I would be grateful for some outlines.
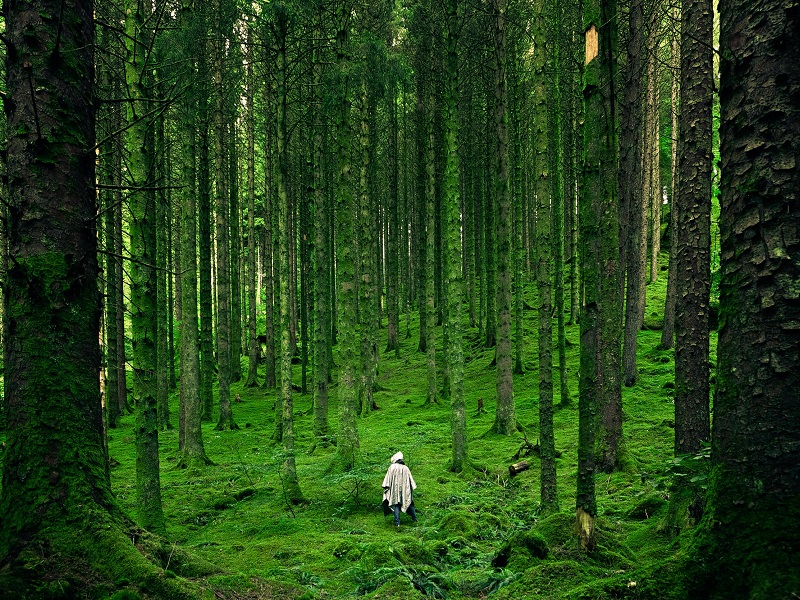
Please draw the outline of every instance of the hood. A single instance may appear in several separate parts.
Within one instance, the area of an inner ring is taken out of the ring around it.
[[[390,460],[391,460],[391,463],[395,463],[404,459],[402,452],[398,452],[392,456]]]

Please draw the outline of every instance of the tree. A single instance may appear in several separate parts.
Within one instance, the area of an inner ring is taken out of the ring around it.
[[[152,32],[143,25],[147,17],[145,5],[137,0],[127,0],[125,14],[126,53],[125,80],[131,100],[128,104],[127,119],[128,126],[126,144],[128,156],[130,219],[131,269],[131,318],[136,426],[136,483],[139,525],[157,533],[166,533],[162,504],[161,505],[156,388],[157,353],[156,292],[156,221],[155,198],[151,176],[153,165],[151,132],[152,124],[149,97],[149,64]]]
[[[355,238],[354,223],[356,214],[350,157],[352,143],[351,116],[351,101],[347,90],[350,79],[348,59],[349,29],[353,10],[348,1],[338,7],[336,17],[336,44],[338,76],[336,90],[338,110],[336,116],[337,161],[336,202],[336,257],[338,268],[338,287],[339,389],[339,409],[340,423],[337,445],[336,461],[338,468],[347,470],[353,467],[358,457],[359,444],[357,418],[357,377],[359,361],[356,307]]]
[[[533,94],[535,115],[534,146],[536,165],[534,173],[537,212],[536,233],[536,274],[538,311],[538,329],[539,427],[541,443],[541,502],[544,510],[550,510],[558,505],[556,480],[555,447],[553,417],[552,334],[551,265],[552,254],[551,227],[551,194],[552,184],[547,179],[552,162],[547,156],[548,148],[553,146],[549,132],[545,70],[548,58],[549,44],[545,30],[545,2],[541,1],[534,6],[534,68],[537,75]],[[552,195],[552,204],[560,202],[560,198]],[[550,173],[553,179],[557,178],[556,173]]]
[[[748,0],[724,0],[720,3],[721,25],[720,149],[721,155],[721,259],[719,344],[709,487],[706,510],[692,563],[704,567],[704,576],[690,593],[693,597],[788,598],[800,591],[799,550],[795,534],[800,511],[800,407],[798,403],[800,331],[794,325],[800,317],[797,295],[800,214],[796,211],[800,176],[796,161],[800,153],[800,105],[797,101],[800,84],[800,62],[794,41],[800,20],[795,4],[781,0],[767,2],[756,11]],[[764,15],[781,15],[780,19],[765,20]]]
[[[246,383],[246,387],[255,387],[257,383],[257,376],[260,348],[257,338],[257,325],[256,298],[257,280],[256,263],[255,192],[255,113],[254,108],[255,84],[253,63],[254,59],[253,44],[255,40],[253,34],[254,23],[251,19],[247,24],[246,73],[246,109],[245,122],[247,141],[247,252],[247,288],[248,360],[248,371]]]
[[[185,191],[181,196],[181,256],[180,275],[182,300],[180,398],[181,419],[180,448],[183,453],[180,464],[184,466],[210,463],[205,451],[202,434],[202,406],[200,394],[200,346],[198,338],[197,259],[197,190],[196,173],[197,85],[190,84],[183,103],[183,124],[188,136],[188,141],[183,150],[183,175],[185,183]],[[190,5],[184,4],[179,15],[183,36],[183,47],[187,72],[185,77],[193,82],[194,66],[196,61],[194,41],[198,25],[196,15]]]
[[[611,59],[616,41],[615,23],[616,7],[614,0],[598,0],[584,4],[586,54],[583,80],[584,116],[583,163],[582,188],[580,192],[581,259],[585,296],[580,318],[580,361],[577,505],[577,522],[582,549],[589,551],[595,546],[594,525],[596,506],[594,477],[596,468],[606,459],[607,454],[596,460],[595,437],[603,438],[604,428],[597,416],[613,383],[607,379],[610,369],[608,340],[603,339],[609,334],[608,327],[614,327],[607,319],[612,312],[618,326],[619,316],[608,297],[619,284],[614,276],[615,259],[618,255],[617,241],[614,236],[617,226],[614,190],[616,181],[613,94],[613,66]]]
[[[495,61],[494,114],[495,147],[494,162],[494,190],[497,201],[497,285],[496,289],[497,327],[496,344],[497,381],[496,386],[497,404],[494,431],[508,436],[516,430],[516,424],[513,389],[510,323],[511,305],[511,233],[510,229],[511,215],[508,164],[508,100],[506,78],[506,34],[505,30],[506,0],[492,0],[491,8],[494,16],[494,57]]]
[[[638,379],[637,364],[638,333],[641,326],[645,300],[645,276],[647,252],[647,207],[644,200],[642,166],[645,146],[644,125],[645,121],[644,100],[644,2],[632,2],[629,10],[628,37],[626,51],[625,82],[620,115],[620,164],[618,180],[618,190],[621,208],[621,268],[627,272],[627,281],[625,310],[623,366],[624,370],[624,384],[629,387],[634,385]]]
[[[231,303],[232,289],[230,278],[230,257],[229,198],[226,187],[226,173],[225,169],[227,126],[225,118],[225,94],[223,74],[227,28],[223,25],[230,19],[224,12],[223,0],[214,0],[214,62],[213,75],[215,106],[215,141],[216,257],[216,273],[217,299],[216,328],[219,393],[219,417],[216,430],[239,429],[233,418],[230,399],[231,367]]]
[[[460,473],[467,458],[466,417],[463,395],[464,381],[464,370],[462,320],[462,312],[464,281],[462,270],[462,254],[461,233],[458,140],[459,134],[457,85],[458,76],[457,35],[459,24],[459,0],[448,0],[446,7],[447,12],[445,80],[445,154],[446,158],[444,178],[444,229],[447,251],[446,279],[447,317],[445,325],[449,332],[447,349],[450,378],[451,427],[453,447],[451,469]]]
[[[677,236],[676,293],[675,396],[675,454],[697,452],[710,435],[709,399],[710,395],[709,367],[710,240],[712,121],[712,39],[713,13],[711,3],[705,0],[685,0],[682,5],[681,34],[681,66],[679,131],[679,188],[675,204],[677,211],[677,228],[673,234]]]
[[[164,550],[159,541],[137,527],[121,512],[110,489],[104,439],[99,382],[100,357],[99,346],[100,309],[96,234],[94,80],[94,13],[91,1],[4,3],[5,41],[8,47],[6,107],[8,111],[7,198],[11,208],[8,234],[9,264],[4,287],[4,317],[9,320],[5,374],[8,414],[0,507],[0,553],[5,558],[0,589],[38,595],[45,573],[60,572],[91,580],[94,573],[103,581],[126,579],[161,597],[192,598],[203,594],[199,589],[189,590],[181,580],[167,576],[130,542],[132,538],[157,554]],[[75,523],[82,523],[83,535],[75,535]],[[38,553],[36,567],[25,555]]]

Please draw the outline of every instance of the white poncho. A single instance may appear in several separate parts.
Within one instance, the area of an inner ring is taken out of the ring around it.
[[[402,453],[397,453],[392,458],[392,463],[387,472],[382,484],[384,490],[383,499],[388,502],[389,506],[399,504],[402,511],[405,513],[412,502],[412,493],[416,486],[415,482],[408,467],[398,462],[403,459]]]

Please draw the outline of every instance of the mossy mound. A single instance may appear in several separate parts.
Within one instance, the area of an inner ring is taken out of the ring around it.
[[[650,494],[643,498],[628,511],[627,516],[632,519],[639,520],[645,520],[651,518],[663,508],[667,503],[665,499],[659,494]]]
[[[457,534],[460,536],[468,537],[474,533],[476,528],[474,515],[466,511],[460,510],[449,512],[440,520],[438,529],[445,533]]]
[[[423,594],[413,586],[412,582],[407,577],[400,575],[395,575],[373,592],[366,595],[369,598],[379,598],[382,600],[412,600],[425,598]]]

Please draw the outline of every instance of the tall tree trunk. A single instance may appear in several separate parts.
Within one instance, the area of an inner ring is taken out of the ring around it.
[[[255,119],[254,108],[255,82],[253,68],[254,55],[253,50],[254,35],[252,31],[255,26],[253,22],[248,21],[247,29],[246,68],[246,110],[245,121],[247,140],[247,188],[248,210],[247,235],[248,246],[247,250],[248,336],[248,372],[245,387],[256,387],[260,348],[257,338],[257,284],[258,276],[256,268],[255,192]]]
[[[678,164],[677,153],[679,132],[678,125],[679,70],[680,66],[679,36],[673,31],[671,45],[671,178],[671,184],[669,202],[669,236],[670,242],[668,276],[661,340],[660,347],[667,350],[674,346],[675,328],[677,245],[677,217],[676,194],[678,187]],[[672,12],[674,22],[679,22],[679,10],[675,7]]]
[[[536,270],[538,322],[538,364],[539,424],[541,467],[541,479],[540,486],[542,510],[547,511],[553,510],[558,504],[556,478],[555,447],[553,415],[552,344],[551,260],[552,256],[551,223],[551,182],[547,179],[552,161],[547,155],[548,147],[552,149],[558,141],[549,137],[546,70],[550,40],[545,32],[548,28],[545,19],[545,2],[541,0],[534,7],[533,24],[536,41],[533,57],[534,72],[538,75],[534,81],[533,98],[534,122],[533,141],[536,161],[535,176],[535,188],[537,211],[536,236]],[[553,196],[553,202],[558,203],[559,199]],[[556,178],[555,173],[550,173],[551,177]]]
[[[200,397],[203,408],[203,421],[211,422],[213,414],[213,394],[212,389],[215,367],[213,347],[213,329],[211,273],[211,205],[209,149],[210,145],[210,116],[207,102],[199,101],[210,96],[209,83],[210,79],[208,30],[208,5],[204,4],[199,7],[200,22],[197,77],[198,85],[198,117],[199,123],[197,183],[198,189],[199,290],[201,361],[200,365],[201,379]]]
[[[653,9],[651,15],[648,48],[648,102],[647,106],[648,114],[648,143],[645,148],[647,159],[649,163],[650,183],[650,264],[649,281],[654,282],[658,278],[661,235],[661,201],[660,148],[660,74],[661,10],[657,4]]]
[[[426,325],[425,330],[426,337],[427,379],[426,404],[437,404],[436,341],[436,322],[434,272],[435,268],[435,232],[436,228],[435,191],[435,140],[433,128],[433,101],[429,95],[426,99],[426,124],[427,138],[425,170],[425,236],[424,295]]]
[[[180,448],[183,454],[178,464],[186,467],[210,463],[205,451],[201,427],[202,417],[200,357],[200,344],[198,338],[198,309],[197,286],[198,281],[197,246],[197,202],[196,133],[198,122],[197,104],[199,99],[197,93],[198,89],[194,82],[195,46],[193,42],[187,42],[184,51],[188,72],[185,76],[191,84],[182,108],[182,122],[188,137],[183,153],[183,171],[185,190],[181,195],[181,258],[180,273],[182,300],[180,398],[181,419]],[[187,40],[193,40],[197,34],[198,26],[195,12],[185,4],[180,15]]]
[[[155,315],[157,331],[156,376],[157,422],[160,430],[172,429],[169,408],[169,327],[171,299],[167,290],[168,266],[168,228],[170,209],[167,203],[166,187],[168,186],[168,175],[166,167],[165,118],[161,113],[155,120],[155,139],[153,144],[155,164],[156,186],[158,190],[155,197],[156,273],[156,310]],[[161,101],[163,94],[162,86],[157,83],[155,87],[157,98]],[[160,61],[161,57],[156,56],[156,60]],[[158,78],[163,75],[158,71]]]
[[[223,84],[223,68],[226,37],[222,30],[223,10],[222,0],[214,0],[214,67],[213,76],[215,104],[214,130],[215,136],[215,189],[216,211],[215,217],[216,249],[216,285],[217,295],[216,328],[219,395],[219,417],[215,430],[239,429],[233,418],[230,399],[231,365],[231,313],[230,306],[231,296],[230,273],[230,234],[228,214],[229,202],[226,186],[227,175],[225,171],[226,148],[225,95]]]
[[[721,263],[719,343],[708,508],[693,563],[707,566],[703,588],[692,595],[716,598],[789,598],[800,590],[799,549],[796,536],[800,485],[800,409],[797,392],[800,386],[800,332],[795,325],[800,319],[797,296],[800,215],[797,210],[800,173],[796,165],[800,152],[800,54],[795,39],[800,23],[797,5],[783,0],[770,0],[755,10],[752,1],[726,0],[720,3],[722,60],[721,65]],[[682,94],[682,117],[689,110],[688,98]],[[698,40],[696,49],[706,55],[711,50]],[[693,57],[693,49],[683,46],[681,52]],[[683,4],[689,17],[695,8]]]
[[[681,53],[679,171],[680,188],[677,198],[677,246],[675,376],[675,455],[696,453],[710,437],[709,328],[710,276],[710,217],[711,211],[713,55],[712,44],[713,8],[708,0],[684,0],[682,7],[681,34]],[[679,528],[700,517],[702,501],[700,490],[676,481],[671,494],[667,528]]]
[[[274,146],[275,135],[274,126],[274,99],[271,90],[270,77],[267,75],[264,85],[264,103],[266,107],[265,145],[264,188],[264,213],[265,233],[263,245],[263,261],[265,300],[264,308],[265,312],[265,379],[262,387],[268,390],[275,389],[277,382],[276,378],[275,331],[275,304],[276,300],[275,289],[276,272],[275,274],[276,255],[274,248],[275,211],[274,202],[274,161],[275,157]]]
[[[371,100],[366,80],[362,77],[358,100],[359,130],[357,155],[359,159],[359,175],[357,205],[357,231],[356,235],[357,261],[357,298],[358,332],[360,351],[360,373],[358,391],[360,415],[365,416],[372,410],[375,369],[374,347],[375,291],[374,246],[374,213],[369,182],[370,174],[370,124]]]
[[[3,199],[10,204],[4,317],[9,320],[5,374],[8,414],[0,507],[0,553],[6,560],[3,576],[4,590],[41,595],[46,570],[62,558],[83,556],[80,568],[87,581],[127,580],[140,589],[137,582],[146,580],[149,595],[187,599],[191,596],[131,545],[130,534],[141,535],[117,505],[109,483],[98,372],[101,364],[98,342],[101,315],[98,288],[95,179],[94,8],[92,1],[35,1],[24,3],[4,3],[4,42],[9,49],[6,71],[8,142],[6,161],[8,184]],[[31,552],[45,547],[52,559],[45,568],[23,558]],[[75,523],[82,523],[82,535],[76,535]]]
[[[319,50],[315,50],[313,57],[314,85],[314,100],[316,107],[313,144],[315,231],[314,256],[315,260],[314,293],[314,376],[315,380],[314,403],[314,434],[323,444],[327,444],[330,431],[328,416],[329,391],[328,386],[331,368],[329,360],[330,344],[331,301],[329,269],[332,261],[329,251],[329,210],[323,165],[324,135],[322,114],[323,100],[321,85],[323,73],[323,65]],[[320,12],[315,23],[318,32],[322,28],[323,14]]]
[[[399,294],[400,290],[399,255],[399,247],[398,240],[400,232],[399,215],[399,177],[397,83],[390,79],[387,98],[389,117],[388,150],[389,190],[388,199],[387,280],[387,340],[386,353],[394,350],[396,358],[400,356],[400,346],[398,337],[399,325]]]
[[[494,65],[495,73],[494,104],[495,147],[494,168],[494,188],[497,201],[497,285],[496,289],[497,309],[496,361],[497,365],[496,393],[497,401],[494,429],[498,434],[509,435],[516,430],[516,426],[513,387],[510,327],[511,297],[510,259],[511,255],[511,209],[508,166],[508,99],[506,79],[506,36],[505,32],[506,0],[492,0],[492,9],[494,16]]]
[[[616,279],[609,278],[608,266],[619,255],[616,237],[617,220],[609,227],[610,215],[617,213],[614,195],[615,177],[615,149],[613,91],[613,66],[611,60],[616,40],[615,24],[616,6],[613,0],[594,0],[584,4],[585,44],[585,61],[583,80],[584,115],[583,138],[583,172],[580,196],[581,259],[585,298],[580,318],[581,339],[580,358],[578,466],[577,495],[577,523],[582,550],[589,551],[595,546],[594,523],[596,515],[595,471],[598,466],[595,456],[595,439],[598,426],[598,413],[604,401],[608,357],[604,339],[608,307],[604,306],[609,288],[619,289]],[[603,279],[612,279],[604,285]]]
[[[646,243],[647,205],[644,201],[642,168],[645,151],[643,130],[645,121],[644,100],[644,19],[642,2],[632,2],[629,12],[629,18],[625,83],[620,114],[620,163],[618,185],[621,209],[621,224],[624,233],[621,237],[622,270],[627,270],[627,284],[624,332],[623,365],[624,370],[623,379],[625,386],[633,386],[637,380],[637,354],[638,334],[641,324],[639,315],[643,313],[645,298]]]
[[[339,411],[340,423],[337,445],[336,463],[338,468],[345,470],[352,468],[358,459],[359,445],[357,418],[357,407],[358,339],[356,307],[355,238],[354,223],[356,215],[350,156],[352,141],[352,134],[350,118],[351,106],[348,91],[348,36],[351,13],[349,6],[340,6],[337,13],[337,58],[339,73],[337,85],[337,102],[338,110],[336,126],[337,153],[336,212],[336,260],[338,268],[338,299],[339,393]]]
[[[126,64],[125,72],[128,95],[132,100],[128,105],[128,126],[126,144],[129,154],[128,158],[130,215],[131,277],[130,294],[136,425],[135,424],[137,515],[139,524],[146,529],[163,535],[166,531],[160,491],[156,386],[157,357],[156,288],[156,264],[155,200],[150,177],[153,165],[152,144],[148,138],[151,134],[152,121],[149,115],[148,54],[144,49],[150,48],[150,32],[144,26],[146,16],[143,4],[137,0],[127,0],[125,9]]]
[[[554,149],[550,154],[553,228],[552,253],[554,260],[554,281],[555,309],[557,320],[557,345],[560,401],[559,406],[563,408],[571,404],[567,375],[564,282],[564,269],[565,231],[564,218],[566,197],[564,192],[565,158],[565,147],[564,116],[560,109],[564,104],[562,98],[564,90],[562,71],[567,61],[561,59],[568,49],[564,47],[562,32],[564,28],[561,0],[557,0],[551,12],[548,13],[549,21],[554,32],[549,38],[551,46],[548,58],[552,71],[551,88],[552,100],[549,109],[550,125],[549,129]]]
[[[459,169],[458,142],[459,132],[458,109],[458,73],[457,34],[459,26],[459,0],[448,0],[446,6],[447,12],[444,115],[445,139],[444,206],[445,219],[444,226],[448,263],[446,267],[446,295],[448,303],[446,327],[449,331],[447,350],[450,375],[450,404],[452,440],[452,461],[450,468],[455,472],[460,472],[467,458],[466,417],[463,393],[464,387],[464,368],[462,322],[462,305],[464,282],[462,270],[461,215],[459,192]]]
[[[286,111],[287,105],[286,82],[287,63],[286,48],[289,24],[289,17],[286,5],[281,3],[276,6],[273,26],[277,52],[276,63],[277,85],[277,149],[278,167],[277,176],[278,198],[278,233],[280,247],[279,264],[279,276],[281,292],[280,301],[280,395],[279,409],[282,413],[280,421],[282,428],[281,439],[283,451],[283,460],[281,481],[285,497],[294,505],[303,501],[297,477],[294,453],[292,375],[292,352],[290,325],[292,308],[289,296],[290,279],[290,247],[292,240],[289,224],[291,206],[286,184],[286,178],[288,170],[288,154],[286,134]]]

